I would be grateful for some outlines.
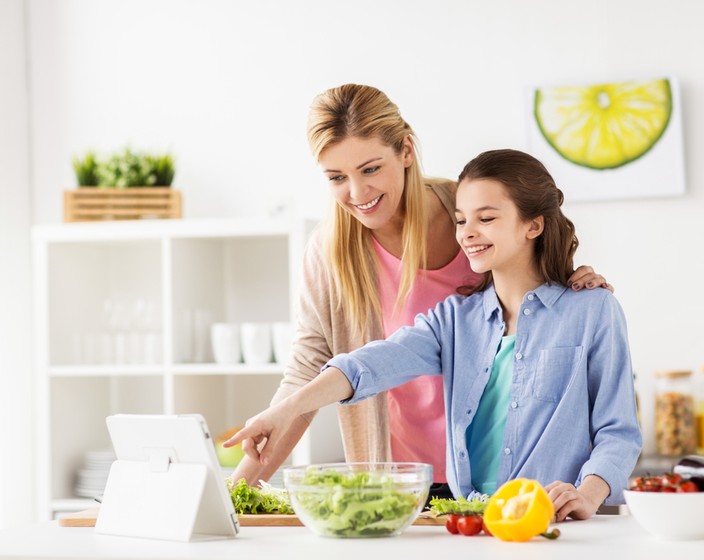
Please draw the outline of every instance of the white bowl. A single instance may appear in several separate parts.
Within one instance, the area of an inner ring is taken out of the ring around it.
[[[284,469],[284,483],[289,495],[294,512],[309,529],[321,536],[350,538],[395,536],[403,532],[416,518],[426,501],[432,479],[432,465],[418,463],[330,463]]]
[[[623,492],[629,512],[640,525],[649,532],[662,539],[669,540],[679,540],[704,539],[704,523],[701,518],[704,510],[704,492],[680,493],[640,492],[628,490]]]

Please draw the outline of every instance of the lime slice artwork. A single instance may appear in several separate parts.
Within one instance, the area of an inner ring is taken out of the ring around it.
[[[546,141],[560,156],[576,165],[597,170],[616,169],[640,158],[656,145],[668,127],[673,110],[673,97],[670,81],[665,78],[646,81],[631,81],[595,85],[550,87],[536,90],[534,97],[534,116],[539,129]]]

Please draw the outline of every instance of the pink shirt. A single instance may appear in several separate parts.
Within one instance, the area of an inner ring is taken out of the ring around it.
[[[414,379],[388,392],[388,408],[390,427],[392,457],[394,461],[424,462],[433,465],[434,482],[446,482],[445,467],[445,420],[443,394],[443,381],[441,376],[426,376]],[[394,312],[401,274],[401,261],[387,251],[372,237],[379,261],[379,286],[384,333],[386,338],[402,326],[413,325],[415,316],[420,313],[424,314],[449,295],[456,294],[459,286],[476,284],[480,278],[471,270],[467,257],[458,249],[458,254],[449,264],[440,269],[419,271],[413,288],[404,306]]]

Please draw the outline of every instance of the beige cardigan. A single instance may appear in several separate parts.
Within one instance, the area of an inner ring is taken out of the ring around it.
[[[318,229],[308,243],[304,257],[302,286],[299,303],[298,322],[290,360],[284,372],[284,377],[272,400],[272,404],[278,402],[306,384],[319,374],[322,366],[335,355],[352,351],[370,341],[385,338],[380,320],[370,325],[363,337],[356,336],[348,329],[343,316],[338,310],[338,301],[334,293],[328,270],[323,260],[321,235]],[[350,462],[361,461],[391,461],[391,454],[386,393],[384,392],[353,405],[338,405],[338,413],[346,460]],[[427,185],[433,189],[454,220],[455,196],[455,186],[452,182],[435,183]],[[309,414],[309,422],[315,414]]]

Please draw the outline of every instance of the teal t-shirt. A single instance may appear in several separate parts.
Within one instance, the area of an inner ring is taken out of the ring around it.
[[[491,495],[496,491],[498,471],[508,410],[513,370],[515,335],[502,337],[493,365],[490,378],[483,392],[474,418],[466,431],[467,446],[471,463],[471,472],[472,484],[477,491]]]

